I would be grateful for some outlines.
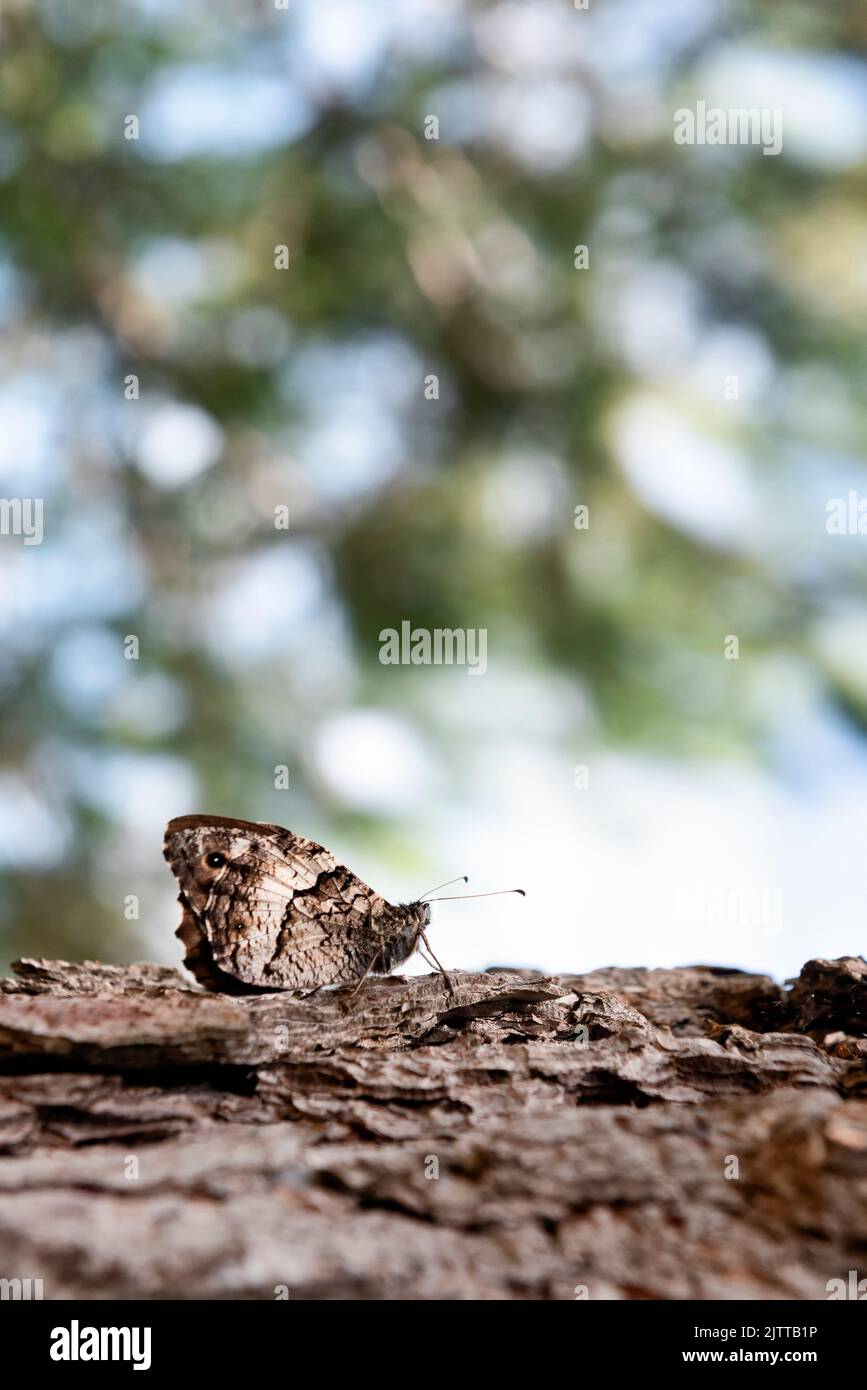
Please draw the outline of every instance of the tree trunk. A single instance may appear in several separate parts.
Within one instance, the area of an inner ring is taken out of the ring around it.
[[[726,968],[613,969],[556,977],[503,969],[453,976],[453,995],[440,977],[368,979],[361,988],[237,998],[203,994],[168,967],[23,961],[0,994],[0,1278],[42,1278],[45,1298],[664,1299],[707,1298],[824,1299],[853,1269],[867,1275],[867,963],[858,957],[808,963],[792,988]]]

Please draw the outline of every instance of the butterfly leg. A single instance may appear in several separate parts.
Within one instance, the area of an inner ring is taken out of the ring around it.
[[[382,953],[382,947],[376,953],[350,996],[350,998],[354,998],[365,981],[373,970]]]
[[[420,938],[423,942],[436,967],[440,970],[445,980],[449,994],[454,994],[454,988],[447,972],[433,952],[427,937],[423,930],[420,933]]]

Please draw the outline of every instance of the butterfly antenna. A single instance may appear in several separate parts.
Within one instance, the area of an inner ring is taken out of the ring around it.
[[[522,896],[526,896],[525,890],[517,888],[512,890],[497,890],[493,892],[489,892],[477,894],[459,895],[450,895],[439,898],[434,898],[428,900],[430,901],[440,901],[463,900],[510,894],[518,894]]]
[[[458,882],[468,882],[468,876],[463,875],[441,884],[429,890],[416,901],[422,902],[428,897],[430,893],[438,892],[441,888],[446,887]]]

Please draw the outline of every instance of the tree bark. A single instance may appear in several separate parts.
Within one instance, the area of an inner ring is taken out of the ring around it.
[[[366,980],[361,988],[235,998],[204,994],[169,968],[23,960],[0,994],[0,1278],[42,1278],[45,1298],[574,1299],[826,1299],[829,1281],[867,1273],[867,963],[857,957],[809,962],[789,988],[762,976],[703,966],[668,970],[613,969],[557,977],[504,969],[452,975],[453,995],[440,975]]]

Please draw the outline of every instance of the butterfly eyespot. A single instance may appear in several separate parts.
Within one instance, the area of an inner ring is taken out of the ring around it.
[[[208,867],[216,869],[223,867],[227,863],[225,856],[219,852],[212,852],[207,855],[205,861]]]

